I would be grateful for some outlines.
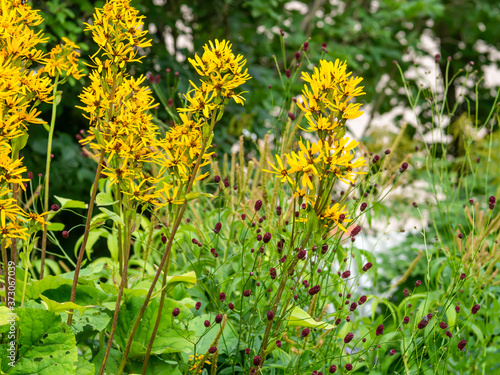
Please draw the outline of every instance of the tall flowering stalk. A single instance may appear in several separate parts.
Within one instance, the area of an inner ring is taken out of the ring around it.
[[[280,181],[289,187],[292,193],[294,214],[291,238],[289,248],[299,250],[297,254],[290,252],[286,255],[292,259],[285,264],[282,278],[270,312],[272,317],[280,315],[278,310],[287,281],[295,272],[300,260],[306,260],[305,264],[299,267],[297,281],[301,277],[312,254],[304,249],[310,240],[325,239],[332,230],[340,229],[339,234],[345,232],[352,221],[343,197],[338,203],[331,202],[333,189],[337,182],[341,182],[354,185],[356,175],[366,173],[362,168],[367,165],[363,157],[355,159],[355,152],[358,142],[346,136],[346,121],[359,117],[362,113],[360,109],[361,104],[352,102],[352,98],[364,94],[363,87],[358,87],[362,77],[352,77],[352,73],[347,71],[346,62],[320,60],[320,66],[315,68],[313,74],[302,72],[302,78],[305,82],[302,100],[297,102],[298,107],[304,112],[308,127],[301,130],[314,133],[317,142],[299,140],[297,150],[286,153],[284,148],[276,155],[277,165],[270,164],[273,170],[264,170],[279,176]],[[268,320],[261,346],[258,361],[253,361],[256,368],[256,374],[260,373],[266,357],[269,353],[268,342],[273,330],[278,331],[291,301],[291,295],[285,299],[281,310],[281,316],[276,324],[275,319]],[[315,285],[308,291],[312,298],[310,313],[314,311],[314,300],[321,291],[320,285]],[[304,237],[299,240],[296,226],[302,222],[307,228]],[[328,244],[326,248],[321,254],[327,253]],[[303,332],[303,338],[309,334]],[[299,206],[302,210],[296,211]],[[292,289],[297,289],[297,284]]]

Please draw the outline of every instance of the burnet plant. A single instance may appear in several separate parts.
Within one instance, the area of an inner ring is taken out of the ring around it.
[[[1,360],[2,371],[9,373],[183,374],[192,373],[230,374],[372,373],[412,373],[447,370],[463,357],[474,318],[483,311],[479,302],[467,307],[467,319],[459,320],[460,306],[450,309],[454,294],[470,277],[463,273],[451,275],[454,285],[445,305],[437,305],[429,296],[430,284],[417,281],[413,291],[403,290],[404,302],[398,305],[371,293],[359,293],[360,277],[378,272],[374,255],[355,246],[356,238],[363,234],[364,220],[392,189],[403,184],[410,162],[391,162],[390,151],[368,156],[357,141],[346,135],[346,122],[363,114],[355,98],[363,95],[362,78],[349,73],[346,62],[322,59],[311,73],[302,70],[309,46],[307,41],[291,62],[283,61],[282,79],[286,97],[271,138],[269,134],[260,144],[259,155],[246,155],[241,139],[239,151],[219,164],[211,150],[214,131],[227,105],[244,104],[244,94],[239,87],[250,79],[243,56],[232,53],[232,45],[226,40],[210,42],[189,62],[201,77],[186,94],[165,99],[160,80],[150,74],[150,83],[171,117],[169,126],[153,116],[154,98],[144,76],[134,78],[126,69],[131,62],[140,62],[139,52],[150,45],[142,18],[127,0],[107,1],[103,8],[96,8],[92,22],[86,25],[99,49],[91,58],[90,84],[82,90],[80,107],[90,124],[80,142],[84,153],[96,161],[96,172],[88,203],[61,198],[48,209],[50,143],[55,123],[50,126],[46,178],[25,177],[14,141],[25,134],[22,125],[7,116],[26,114],[25,107],[8,112],[15,100],[4,95],[1,101],[7,130],[2,162],[5,201],[2,205],[2,256],[5,265],[9,258],[18,260],[15,278],[19,344],[13,366]],[[4,81],[4,87],[17,87],[16,96],[31,91],[46,99],[51,89],[56,93],[59,75],[79,72],[71,50],[58,60],[54,56],[36,59],[28,48],[21,55],[13,46],[14,34],[3,34],[7,53],[1,61],[14,72],[29,66],[26,60],[45,64],[34,77],[55,74],[55,84],[46,79],[42,91],[30,90],[29,80]],[[73,230],[56,224],[57,213],[66,210],[86,210],[85,233],[77,244],[75,264],[63,246]],[[29,35],[27,18],[37,15],[27,2],[4,3],[2,17],[8,17]],[[47,239],[61,248],[66,273],[54,272],[45,257]],[[104,238],[110,256],[91,260],[92,249],[102,243]],[[301,97],[293,100],[293,83],[300,77],[304,83]],[[370,304],[372,315],[361,311],[364,304]],[[32,195],[15,194],[25,186]],[[25,56],[19,63],[11,56]]]

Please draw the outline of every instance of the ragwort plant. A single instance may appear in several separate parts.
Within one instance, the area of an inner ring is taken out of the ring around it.
[[[3,34],[6,47],[2,56],[3,113],[2,168],[2,255],[6,287],[15,278],[16,345],[8,347],[9,324],[2,324],[2,353],[10,352],[9,363],[1,359],[2,372],[13,374],[38,373],[246,374],[411,373],[450,371],[471,346],[465,333],[481,331],[472,319],[483,313],[482,302],[466,300],[467,318],[461,319],[455,296],[472,278],[471,273],[482,273],[496,283],[496,250],[471,252],[472,245],[457,241],[462,258],[454,260],[447,295],[432,294],[429,272],[423,284],[417,280],[412,291],[403,290],[404,301],[398,306],[387,298],[362,291],[363,282],[380,269],[372,253],[355,246],[356,240],[369,226],[366,218],[394,188],[405,183],[408,162],[394,163],[390,150],[369,157],[366,148],[347,134],[347,122],[363,114],[355,98],[363,95],[362,78],[349,73],[346,62],[321,59],[311,74],[303,71],[309,46],[308,42],[287,62],[284,33],[281,37],[284,62],[277,64],[283,84],[284,100],[272,131],[258,145],[259,155],[245,153],[241,137],[239,151],[219,162],[211,150],[213,133],[228,104],[245,104],[239,87],[250,79],[243,56],[234,54],[228,40],[209,42],[200,56],[187,60],[201,77],[184,95],[177,95],[175,86],[165,95],[158,76],[149,75],[149,80],[171,119],[163,122],[152,114],[157,105],[143,75],[135,78],[128,72],[129,63],[139,63],[151,41],[146,36],[143,19],[127,0],[114,0],[95,10],[93,21],[86,25],[99,49],[90,58],[90,84],[81,92],[81,108],[90,125],[80,136],[83,154],[96,161],[96,173],[88,204],[60,197],[48,212],[50,155],[59,85],[67,76],[82,77],[76,65],[77,47],[67,40],[44,58],[32,48],[42,37],[30,35],[29,23],[42,21],[25,1],[2,3],[3,17],[18,22],[19,27]],[[24,178],[19,142],[27,130],[18,119],[33,123],[42,122],[28,103],[52,100],[54,104],[49,131],[46,174],[38,179]],[[65,253],[63,241],[75,232],[56,223],[51,220],[61,211],[71,211],[85,219],[84,233],[75,246],[76,263]],[[48,239],[60,248],[74,272],[61,259],[62,274],[45,255]],[[477,208],[467,215],[488,236],[498,229],[498,221],[486,221]],[[422,252],[394,287],[403,285],[418,265]],[[105,244],[110,255],[91,260],[93,249]],[[305,83],[300,97],[293,97],[299,75]],[[15,276],[8,272],[7,248],[16,266]],[[43,65],[36,72],[28,69],[30,61]],[[494,196],[489,200],[490,212],[496,206]],[[29,186],[32,195],[20,195]],[[433,252],[426,250],[429,266]],[[472,264],[461,269],[460,262]],[[22,31],[22,38],[11,33]]]

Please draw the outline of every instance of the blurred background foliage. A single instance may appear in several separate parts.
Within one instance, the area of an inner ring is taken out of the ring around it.
[[[408,105],[394,61],[399,61],[404,70],[413,65],[411,60],[421,56],[434,56],[435,51],[429,51],[422,38],[432,39],[441,55],[441,68],[444,72],[447,57],[451,56],[450,74],[457,72],[472,60],[480,75],[483,69],[495,67],[499,58],[500,10],[497,0],[359,0],[322,0],[300,1],[266,0],[190,0],[133,0],[131,4],[145,16],[145,25],[154,41],[142,63],[132,66],[131,73],[137,75],[151,72],[160,76],[160,85],[174,101],[174,107],[182,102],[175,89],[182,93],[188,88],[189,80],[195,80],[196,74],[186,61],[209,40],[226,38],[232,41],[234,52],[245,55],[252,79],[245,88],[248,92],[245,107],[230,106],[226,109],[229,113],[215,132],[216,151],[220,156],[229,152],[241,134],[245,135],[245,147],[251,149],[255,140],[264,136],[277,121],[272,115],[285,99],[275,61],[275,54],[282,74],[284,70],[279,33],[282,28],[285,33],[285,50],[288,67],[305,41],[309,41],[308,59],[315,64],[322,55],[330,59],[345,59],[354,73],[363,76],[366,95],[361,99],[372,106],[367,113],[368,129],[375,114],[385,113],[400,105]],[[79,104],[78,94],[88,82],[84,77],[79,81],[72,80],[63,87],[63,99],[58,108],[53,165],[54,175],[51,181],[51,194],[86,200],[95,165],[80,155],[76,134],[88,125],[80,110],[74,107]],[[45,21],[40,27],[49,39],[48,50],[65,35],[82,47],[82,61],[89,62],[88,55],[96,52],[96,47],[82,22],[90,22],[94,7],[101,7],[105,1],[71,0],[34,1],[31,6],[41,11]],[[31,139],[24,151],[25,163],[35,174],[43,172],[47,135],[43,127],[29,131]],[[480,86],[481,105],[488,109],[493,100],[490,83],[483,81]],[[163,121],[169,120],[166,110],[159,108],[156,115]],[[299,96],[301,88],[300,79],[291,90]],[[47,105],[43,110],[45,119],[49,121],[51,108]],[[456,92],[452,88],[448,93],[449,101],[454,103]],[[406,136],[412,138],[417,130],[409,128]],[[327,44],[326,55],[320,46]],[[165,71],[171,69],[170,77]]]

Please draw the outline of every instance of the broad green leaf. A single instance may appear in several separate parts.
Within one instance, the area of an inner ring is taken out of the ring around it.
[[[8,307],[4,306],[0,306],[0,326],[6,325],[11,323],[13,321],[19,321],[17,314],[12,312]]]
[[[123,353],[117,350],[112,348],[109,353],[105,368],[105,374],[117,374],[122,357]],[[95,366],[96,373],[98,374],[100,369],[103,362],[105,352],[106,348],[105,347],[93,358],[92,362]]]
[[[21,308],[17,310],[20,321],[20,336],[18,340],[19,347],[18,354],[18,359],[15,364],[8,373],[18,375],[36,374],[39,375],[64,375],[75,374],[76,366],[78,359],[78,353],[76,345],[75,337],[66,325],[61,320],[61,316],[45,310]]]
[[[81,356],[78,356],[78,361],[76,367],[76,375],[94,375],[95,373],[95,365],[92,363],[88,361]]]
[[[54,301],[42,295],[40,295],[40,297],[45,304],[49,312],[50,311],[56,313],[65,312],[72,309],[77,310],[81,313],[79,314],[82,315],[84,311],[88,308],[93,306],[81,306],[71,302],[64,302],[62,303]]]
[[[297,306],[295,306],[290,315],[288,322],[288,326],[296,326],[313,327],[325,329],[333,329],[336,327],[326,322],[318,322],[313,319],[310,315],[301,309]]]
[[[49,222],[47,229],[50,231],[61,231],[64,229],[65,225],[66,224],[55,222]]]
[[[80,317],[78,314],[74,314],[72,323],[71,328],[75,335],[82,332],[90,332],[101,331],[105,329],[111,320],[110,312],[104,307],[96,307],[94,308],[88,308]],[[112,308],[114,311],[114,302]]]
[[[112,205],[119,202],[117,200],[114,201],[110,193],[101,192],[96,195],[96,204],[99,206],[107,206]]]
[[[456,320],[456,311],[454,306],[452,305],[454,304],[450,304],[450,305],[446,311],[446,313],[448,324],[450,327],[454,327]]]
[[[186,319],[192,314],[190,310],[177,301],[165,297],[157,335],[151,353],[156,354],[183,352],[191,353],[193,346],[190,341],[194,336],[194,332],[186,330],[178,322]],[[131,359],[141,358],[145,355],[157,317],[159,306],[159,297],[152,300],[146,310],[131,347],[130,354]],[[134,296],[126,298],[121,307],[115,337],[120,346],[124,347],[136,318],[145,299],[144,296]],[[171,315],[174,308],[179,308],[180,312],[179,316],[175,318]]]
[[[123,220],[119,215],[114,212],[102,207],[99,207],[99,210],[106,214],[108,217],[110,219],[116,223],[121,225],[122,226],[126,225],[125,224]]]
[[[182,373],[179,369],[177,363],[173,361],[166,361],[157,356],[151,356],[148,365],[145,375],[182,375]],[[140,361],[131,361],[130,366],[130,370],[135,374],[142,374],[143,361],[139,360]]]
[[[196,273],[193,271],[191,271],[181,275],[171,276],[167,276],[167,285],[170,287],[178,283],[186,283],[188,288],[192,287],[196,284],[197,280],[196,277]]]
[[[72,200],[56,196],[54,196],[59,202],[61,205],[61,209],[75,208],[79,208],[84,209],[88,208],[87,204],[85,202],[74,200]]]

